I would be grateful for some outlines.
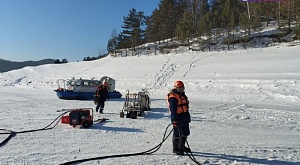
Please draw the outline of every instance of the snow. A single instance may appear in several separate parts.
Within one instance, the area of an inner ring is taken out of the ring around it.
[[[58,111],[64,108],[96,108],[92,101],[62,100],[58,99],[53,89],[57,88],[56,80],[61,78],[66,79],[73,78],[100,78],[105,75],[116,79],[116,89],[123,94],[123,98],[109,100],[102,115],[95,114],[95,118],[110,118],[107,122],[94,124],[90,129],[80,129],[60,123],[53,129],[35,132],[17,134],[6,144],[0,148],[0,164],[60,164],[71,161],[96,157],[141,152],[151,149],[161,142],[166,128],[170,123],[169,113],[167,108],[166,95],[176,80],[182,80],[186,86],[186,93],[190,101],[190,112],[193,120],[190,125],[191,131],[188,141],[196,160],[204,164],[222,164],[226,165],[257,164],[300,164],[300,125],[299,121],[300,113],[300,58],[299,54],[300,45],[291,47],[283,44],[278,46],[260,49],[255,49],[215,52],[194,52],[183,49],[169,54],[147,55],[128,57],[107,57],[94,61],[44,65],[36,67],[28,67],[0,74],[0,128],[15,131],[23,131],[43,128],[49,124],[62,113]],[[153,154],[88,161],[80,164],[196,164],[187,156],[177,156],[172,153],[171,137],[169,137],[158,151]],[[119,114],[123,107],[126,90],[132,93],[144,90],[149,91],[151,102],[151,110],[143,116],[136,119],[120,118]],[[0,142],[8,136],[0,133]]]

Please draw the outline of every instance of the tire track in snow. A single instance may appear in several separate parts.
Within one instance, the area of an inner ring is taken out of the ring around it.
[[[192,68],[196,66],[197,65],[193,65],[200,60],[210,57],[215,56],[213,55],[206,55],[208,56],[204,56],[199,58],[195,60],[190,63],[189,68],[185,73],[183,76],[183,77],[187,77],[185,76],[189,73],[187,72],[190,72]],[[193,55],[195,56],[191,59],[193,59],[197,56]]]

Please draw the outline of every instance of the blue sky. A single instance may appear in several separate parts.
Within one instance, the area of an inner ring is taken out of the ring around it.
[[[138,11],[144,11],[145,15],[149,16],[155,8],[158,8],[159,0],[73,0],[0,0],[0,58],[7,60],[14,61],[39,60],[48,58],[61,59],[66,58],[69,62],[78,61],[82,61],[84,57],[93,57],[106,52],[107,41],[111,36],[114,27],[119,33],[122,29],[123,21],[123,16],[128,16],[130,9],[134,8]]]

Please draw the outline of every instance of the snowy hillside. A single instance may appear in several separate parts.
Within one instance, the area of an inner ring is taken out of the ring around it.
[[[107,122],[94,124],[90,129],[75,129],[68,125],[59,123],[54,129],[29,133],[18,134],[5,145],[0,148],[0,164],[59,164],[70,161],[109,155],[143,152],[154,147],[161,142],[166,128],[170,122],[166,101],[166,95],[176,80],[182,80],[186,86],[186,93],[190,101],[190,110],[192,118],[191,127],[191,134],[187,139],[196,160],[204,164],[233,164],[237,165],[246,164],[273,164],[277,165],[286,164],[297,165],[300,161],[300,109],[300,46],[295,46],[279,45],[281,46],[245,50],[214,52],[195,52],[179,51],[168,54],[164,54],[114,58],[108,57],[93,61],[68,63],[60,65],[51,64],[34,67],[29,67],[0,74],[0,117],[0,129],[20,131],[43,128],[52,122],[60,114],[56,111],[65,108],[95,107],[92,101],[59,100],[52,89],[57,88],[56,80],[60,78],[66,79],[73,78],[100,78],[105,75],[116,79],[116,89],[125,95],[127,89],[134,93],[146,89],[150,94],[152,111],[137,119],[120,118],[119,113],[123,109],[124,98],[108,100],[103,114],[95,116],[110,118]],[[146,155],[89,161],[81,164],[196,164],[187,156],[176,156],[172,154],[171,139],[170,136],[159,150],[151,155]],[[0,142],[8,136],[0,133]]]

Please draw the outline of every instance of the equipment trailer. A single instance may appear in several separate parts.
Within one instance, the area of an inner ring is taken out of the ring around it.
[[[124,111],[126,111],[126,118],[136,119],[138,115],[139,116],[143,116],[145,111],[147,111],[151,110],[150,107],[150,99],[147,93],[145,92],[141,92],[130,94],[129,91],[128,89],[125,98],[125,102],[122,110],[120,113],[120,117],[123,118],[125,117]]]

